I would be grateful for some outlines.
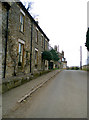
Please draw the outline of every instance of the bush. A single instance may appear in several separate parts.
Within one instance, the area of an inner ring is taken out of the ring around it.
[[[79,67],[75,66],[69,68],[67,69],[75,70],[79,70]]]

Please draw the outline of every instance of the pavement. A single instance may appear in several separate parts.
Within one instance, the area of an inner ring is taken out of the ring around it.
[[[2,115],[3,117],[8,115],[8,112],[9,114],[12,110],[13,111],[19,107],[20,106],[19,102],[20,104],[23,100],[24,102],[26,98],[29,97],[30,94],[36,91],[36,89],[38,89],[40,87],[53,77],[58,73],[61,71],[59,70],[55,70],[39,77],[28,82],[20,86],[10,90],[10,91],[5,92],[7,93],[2,94]]]

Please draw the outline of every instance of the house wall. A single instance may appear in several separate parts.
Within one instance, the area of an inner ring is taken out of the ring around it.
[[[38,30],[38,43],[36,43],[36,30],[37,28],[34,24],[33,26],[33,35],[32,48],[32,71],[33,73],[37,71],[43,70],[43,64],[44,64],[42,60],[42,56],[41,55],[44,50],[49,50],[48,49],[48,47],[45,49],[44,46],[44,42],[45,44],[44,39],[46,42],[46,39],[43,34],[41,33],[39,29]],[[39,50],[38,51],[38,60],[37,69],[35,66],[35,49]],[[41,40],[42,34],[43,36],[43,46],[41,46]],[[47,47],[48,45],[48,40],[47,42]]]
[[[30,73],[30,61],[31,60],[31,68],[31,72],[34,73],[36,71],[42,70],[43,65],[41,57],[41,55],[44,50],[44,41],[43,44],[43,48],[41,45],[41,35],[43,35],[43,39],[47,41],[47,46],[46,49],[47,51],[48,47],[48,40],[46,40],[45,36],[44,35],[32,20],[28,15],[24,9],[19,6],[16,2],[12,2],[11,5],[9,12],[9,17],[8,34],[7,51],[6,68],[6,77],[11,76],[14,74],[14,68],[17,75],[22,74]],[[6,8],[5,10],[3,5],[3,10],[2,16],[3,26],[2,31],[3,31],[2,35],[3,39],[3,62],[5,58],[5,37],[6,21]],[[18,65],[19,49],[19,42],[22,41],[23,45],[23,61],[22,66],[20,66]],[[24,15],[24,32],[21,32],[20,29],[20,15],[23,11]],[[38,63],[37,68],[35,68],[35,48],[38,49]],[[33,25],[32,34],[32,59],[30,58],[31,50],[31,25]],[[38,29],[38,44],[35,42],[36,36],[36,29]],[[4,62],[3,64],[3,72],[4,70]]]
[[[6,27],[7,23],[6,25],[7,15],[7,10],[6,6],[5,6],[1,3],[0,5],[2,6],[0,7],[2,10],[1,9],[2,21],[2,74],[3,76],[4,69],[5,55],[5,47],[6,33]]]
[[[24,33],[20,32],[20,7],[14,2],[11,6],[9,13],[9,25],[8,30],[9,28],[8,32],[9,31],[8,39],[7,48],[7,67],[6,67],[7,69],[6,76],[12,75],[14,70],[14,60],[16,63],[16,73],[18,74],[24,72],[26,73],[30,71],[29,68],[29,67],[26,63],[26,51],[28,51],[28,60],[30,56],[29,53],[30,55],[30,22],[31,24],[30,20],[27,15],[23,16],[25,17],[24,20],[25,18],[24,27],[24,32],[22,32]],[[18,51],[19,43],[19,39],[23,41],[24,41],[25,45],[24,43],[24,57],[23,66],[21,67],[18,66]]]

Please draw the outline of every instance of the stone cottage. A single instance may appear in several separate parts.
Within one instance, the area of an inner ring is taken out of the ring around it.
[[[2,68],[3,76],[4,78],[9,76],[22,74],[26,74],[30,73],[34,74],[34,72],[38,72],[42,70],[43,70],[43,66],[47,67],[44,69],[48,69],[48,61],[45,61],[45,66],[42,58],[42,53],[44,50],[48,50],[49,40],[45,33],[43,31],[38,24],[29,13],[21,2],[0,2],[0,5],[2,5]]]
[[[60,58],[58,62],[59,62],[59,68],[64,69],[68,68],[67,67],[67,62],[65,57],[64,56],[64,51],[60,52],[62,53],[59,52],[59,58]]]

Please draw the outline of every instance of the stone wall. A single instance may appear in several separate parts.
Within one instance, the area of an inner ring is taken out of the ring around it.
[[[12,70],[14,65],[13,60],[14,59],[15,59],[16,63],[16,72],[17,74],[24,73],[28,73],[30,71],[30,67],[29,66],[30,62],[28,61],[27,62],[26,56],[26,52],[28,52],[28,59],[29,61],[30,59],[30,46],[31,32],[31,28],[30,24],[31,24],[30,20],[26,14],[25,13],[24,20],[24,30],[23,34],[21,31],[20,33],[20,8],[16,3],[12,3],[14,4],[12,5],[10,10],[9,21],[10,21],[9,28],[10,33],[9,33],[8,48],[8,52],[9,52],[7,56],[9,57],[7,58],[8,62],[7,64],[9,71],[12,67]],[[24,41],[25,45],[24,43],[24,57],[23,66],[19,67],[18,64],[18,55],[19,39],[23,41]],[[13,58],[13,54],[14,54],[14,58]],[[10,73],[10,71],[7,72]],[[11,44],[12,42],[12,46]],[[9,65],[11,66],[8,66]]]
[[[2,4],[2,76],[4,71],[4,67],[5,55],[5,47],[6,33],[6,23],[7,15],[7,11],[6,7]]]
[[[31,73],[30,72],[30,60],[32,60],[31,69],[32,73],[36,72],[35,71],[35,69],[37,72],[43,69],[42,65],[43,65],[41,57],[42,51],[43,53],[44,49],[47,50],[48,50],[48,40],[47,39],[34,20],[33,20],[24,7],[21,7],[18,3],[14,2],[12,2],[11,5],[9,12],[9,17],[8,22],[9,20],[8,29],[8,34],[7,51],[6,68],[6,77],[11,76],[13,76],[15,70],[16,74],[16,75],[23,74]],[[3,27],[2,34],[3,44],[2,42],[3,48],[3,57],[2,55],[3,64],[2,62],[3,67],[2,71],[4,71],[4,67],[5,49],[5,40],[6,22],[7,12],[5,8],[4,9],[4,5],[2,11],[3,11],[2,16],[2,21]],[[18,61],[19,45],[19,41],[22,41],[24,43],[23,46],[23,62],[22,66],[18,66]],[[24,32],[21,32],[20,29],[20,17],[21,11],[24,15]],[[36,70],[35,68],[35,48],[38,49],[38,63],[37,68]],[[30,58],[31,50],[31,24],[33,24],[32,39],[32,59]],[[36,29],[38,29],[38,44],[35,42],[36,36]],[[43,48],[41,45],[41,35],[43,35],[43,38],[46,42],[43,41]],[[44,43],[46,43],[46,49],[44,47],[45,46]]]

